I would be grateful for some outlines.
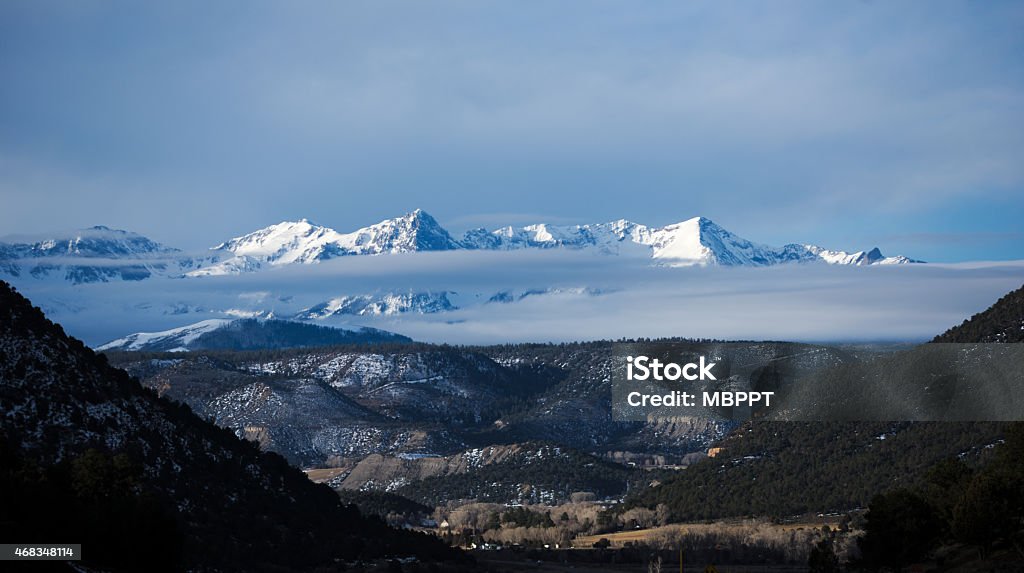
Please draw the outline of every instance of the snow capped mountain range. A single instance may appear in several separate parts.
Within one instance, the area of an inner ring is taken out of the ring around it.
[[[697,217],[659,228],[621,220],[602,224],[561,226],[543,224],[487,230],[482,228],[470,230],[457,240],[426,212],[419,210],[345,234],[307,220],[287,221],[229,240],[194,258],[131,232],[95,227],[72,234],[28,243],[0,243],[0,273],[17,276],[26,271],[33,277],[60,276],[74,284],[114,280],[140,280],[156,275],[175,277],[198,277],[250,273],[269,267],[315,264],[342,256],[461,250],[586,249],[609,255],[647,256],[661,266],[764,266],[796,262],[821,262],[840,265],[900,264],[918,262],[903,256],[884,257],[878,249],[850,253],[797,243],[776,247],[755,243],[736,235],[705,218]]]
[[[642,268],[645,276],[671,284],[675,273],[691,272],[690,276],[716,275],[699,269],[718,267],[765,267],[789,264],[794,268],[893,265],[917,262],[905,257],[885,257],[876,249],[851,253],[795,243],[777,247],[751,242],[700,216],[662,227],[652,227],[624,220],[584,225],[534,225],[471,230],[456,238],[426,212],[418,210],[346,233],[306,220],[282,222],[226,241],[201,253],[187,253],[131,232],[98,227],[48,237],[0,242],[0,276],[31,295],[49,312],[99,344],[116,338],[110,348],[175,350],[191,348],[205,340],[227,340],[227,329],[239,317],[279,317],[326,326],[378,326],[414,335],[408,323],[449,325],[451,330],[478,328],[480,322],[498,317],[510,321],[520,311],[540,312],[550,317],[634,298],[670,305],[674,290],[660,291],[661,298],[629,293],[650,288],[650,282],[630,280]],[[246,336],[252,339],[273,338],[263,332]]]
[[[918,262],[903,256],[885,257],[876,249],[851,253],[826,249],[815,245],[788,244],[780,248],[751,242],[730,232],[704,217],[697,217],[659,228],[647,226],[625,220],[589,225],[560,226],[537,224],[518,228],[509,226],[490,231],[483,228],[470,230],[459,240],[455,240],[436,220],[424,211],[418,209],[412,213],[346,234],[302,220],[298,222],[284,222],[226,242],[213,250],[232,253],[229,266],[241,272],[258,264],[314,263],[338,256],[466,249],[481,250],[546,249],[550,248],[593,249],[601,253],[613,255],[631,254],[646,255],[660,263],[675,266],[764,266],[792,262],[822,262],[847,265],[896,264]],[[237,257],[243,257],[247,264],[239,264]],[[203,274],[205,268],[190,274]]]
[[[792,262],[822,261],[833,264],[896,264],[918,262],[904,257],[883,257],[876,247],[870,253],[833,251],[813,245],[789,244],[779,248],[751,242],[728,231],[704,217],[697,217],[660,228],[654,228],[624,220],[594,225],[557,226],[541,224],[519,228],[507,227],[492,231],[477,229],[467,232],[462,241],[463,248],[507,250],[511,249],[564,247],[575,248],[593,248],[607,254],[621,254],[631,250],[647,254],[657,261],[674,266],[711,265],[734,266],[764,266]]]
[[[307,219],[294,222],[286,221],[227,241],[213,248],[214,256],[220,259],[214,265],[191,272],[188,276],[201,276],[215,274],[230,274],[258,269],[263,265],[311,264],[344,255],[374,255],[422,251],[442,251],[462,248],[435,219],[425,212],[418,209],[411,213],[345,234],[313,223]]]
[[[898,264],[917,262],[906,257],[885,257],[876,249],[851,253],[830,250],[814,245],[788,244],[780,248],[751,242],[728,231],[706,218],[697,217],[660,228],[650,227],[624,220],[590,225],[559,226],[538,224],[518,228],[509,226],[491,231],[481,228],[470,230],[459,240],[454,239],[436,220],[424,211],[418,209],[409,214],[345,234],[312,223],[305,219],[295,222],[283,222],[228,241],[214,248],[217,263],[189,272],[189,276],[241,273],[259,269],[264,265],[310,264],[340,256],[452,250],[500,250],[566,248],[571,249],[592,249],[604,254],[648,256],[659,264],[675,266],[764,266],[792,262],[822,262],[847,265]]]

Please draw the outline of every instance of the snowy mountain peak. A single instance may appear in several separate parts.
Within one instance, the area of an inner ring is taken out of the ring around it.
[[[651,229],[641,237],[642,243],[651,247],[653,258],[662,260],[668,264],[683,266],[690,265],[723,265],[727,266],[742,265],[761,266],[777,262],[773,248],[751,242],[733,234],[704,217],[696,217],[658,229]]]
[[[461,247],[435,219],[423,210],[418,209],[407,214],[347,233],[340,233],[334,229],[316,224],[305,218],[298,221],[285,221],[233,239],[214,247],[214,251],[221,251],[225,256],[209,268],[191,272],[188,276],[202,276],[216,274],[233,274],[259,268],[263,265],[312,264],[340,256],[351,255],[371,255],[420,251],[453,250]]]
[[[141,258],[178,252],[178,250],[161,244],[137,233],[100,225],[52,236],[10,243],[4,246],[23,257],[38,257],[61,256],[105,258],[112,257],[136,257]]]
[[[924,262],[900,255],[892,257],[887,257],[881,253],[880,249],[876,247],[867,252],[863,251],[851,252],[829,250],[815,245],[796,245],[819,259],[831,264],[860,266],[873,265],[885,265],[919,263]],[[795,245],[787,245],[788,248]]]
[[[169,268],[176,268],[181,261],[181,252],[136,233],[107,227],[101,225],[66,233],[40,237],[8,239],[11,242],[0,242],[0,273],[15,277],[25,274],[37,279],[56,278],[76,284],[117,280],[142,280],[156,273],[163,273]]]
[[[229,252],[238,257],[246,257],[253,260],[270,262],[271,264],[312,263],[343,253],[335,246],[342,236],[332,229],[314,224],[307,219],[296,221],[285,221],[230,240],[213,249]]]
[[[351,234],[355,239],[352,250],[362,254],[372,254],[423,251],[453,250],[461,247],[433,217],[421,209],[417,209],[398,218],[385,220],[372,226],[361,229]]]

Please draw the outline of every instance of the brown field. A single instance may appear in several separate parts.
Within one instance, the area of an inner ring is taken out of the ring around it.
[[[552,573],[574,571],[585,571],[599,573],[647,572],[647,566],[641,563],[615,564],[577,562],[560,562],[531,560],[524,557],[496,551],[484,552],[473,552],[479,563],[501,572],[521,572]],[[717,565],[715,569],[719,573],[805,573],[808,567],[779,565]],[[702,573],[708,564],[699,563],[689,563],[684,568],[685,573]],[[677,563],[667,562],[661,567],[664,573],[673,573],[679,570]]]
[[[498,552],[474,552],[473,554],[479,563],[486,565],[495,570],[503,572],[516,572],[529,571],[540,573],[584,570],[599,573],[621,573],[637,571],[646,571],[646,567],[639,564],[564,563],[557,562],[529,560],[524,557],[512,556]]]
[[[645,542],[651,537],[663,532],[672,531],[685,531],[689,528],[704,527],[708,525],[704,523],[696,524],[687,524],[672,524],[658,527],[578,537],[572,541],[572,548],[591,548],[599,539],[606,538],[611,542],[611,547],[621,547],[628,542]],[[778,524],[771,526],[782,531],[789,531],[797,529],[806,529],[819,528],[826,525],[831,529],[838,529],[840,517],[830,517],[808,518],[789,523]],[[734,526],[738,528],[747,526],[742,522],[715,522],[716,525],[727,527]]]
[[[319,483],[325,482],[336,476],[345,472],[346,468],[328,468],[324,469],[309,469],[304,471],[309,479],[314,482]]]
[[[585,536],[578,537],[572,541],[573,548],[591,548],[593,544],[604,538],[608,539],[611,543],[611,547],[622,547],[625,543],[630,542],[646,541],[651,536],[658,532],[678,530],[685,530],[687,526],[680,524],[671,524],[669,525],[646,529],[630,530],[613,533]]]

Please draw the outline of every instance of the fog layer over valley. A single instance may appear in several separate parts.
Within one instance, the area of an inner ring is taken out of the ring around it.
[[[1007,262],[853,267],[818,264],[791,264],[768,267],[653,267],[648,259],[605,256],[585,251],[547,250],[543,251],[467,251],[407,253],[373,257],[342,257],[312,265],[266,269],[257,273],[196,278],[158,278],[70,285],[62,280],[12,279],[15,285],[76,336],[95,346],[134,332],[150,332],[183,326],[213,318],[261,317],[302,318],[318,324],[338,326],[373,326],[429,342],[477,344],[529,341],[559,341],[672,336],[813,341],[834,340],[923,340],[979,310],[1024,281],[1024,262]]]

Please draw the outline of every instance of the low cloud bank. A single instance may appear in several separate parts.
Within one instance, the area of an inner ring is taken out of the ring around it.
[[[342,258],[317,265],[280,268],[236,276],[166,279],[71,286],[59,281],[21,277],[15,285],[70,332],[93,345],[133,332],[162,330],[210,318],[262,311],[285,319],[306,308],[345,295],[444,291],[459,309],[435,314],[331,317],[326,324],[376,326],[426,341],[465,344],[683,336],[701,338],[815,341],[868,340],[925,340],[964,320],[1024,283],[1024,261],[883,267],[838,267],[813,264],[755,268],[670,268],[651,266],[648,260],[565,251],[454,252]],[[487,302],[493,295],[509,291],[515,303]],[[526,291],[549,291],[519,299]]]

